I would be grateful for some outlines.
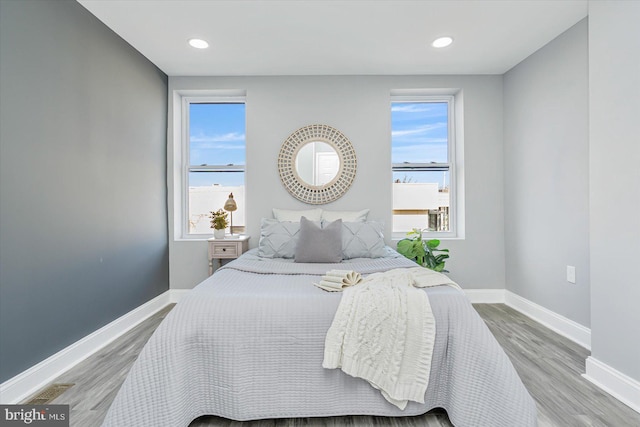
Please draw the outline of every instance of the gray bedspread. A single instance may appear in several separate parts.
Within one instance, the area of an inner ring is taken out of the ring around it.
[[[145,346],[113,402],[103,425],[117,427],[135,426],[174,427],[188,426],[192,420],[202,415],[217,415],[236,420],[353,415],[405,416],[422,414],[436,407],[444,408],[456,427],[528,427],[536,425],[536,407],[508,358],[462,292],[450,287],[426,288],[437,324],[430,379],[424,405],[411,401],[403,412],[385,400],[382,395],[364,380],[348,376],[341,371],[322,369],[325,336],[331,324],[342,294],[326,292],[312,285],[325,271],[335,268],[355,270],[363,274],[416,265],[390,250],[387,258],[350,260],[341,264],[301,264],[280,260],[267,260],[257,257],[254,249],[218,271],[187,294],[168,315]]]

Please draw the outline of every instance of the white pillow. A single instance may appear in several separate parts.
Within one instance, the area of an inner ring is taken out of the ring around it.
[[[300,222],[300,218],[304,216],[311,221],[321,221],[322,209],[318,208],[305,210],[292,210],[272,208],[274,218],[279,221],[287,221]]]
[[[344,222],[362,222],[366,221],[368,215],[370,210],[369,209],[365,209],[360,211],[332,211],[322,210],[322,213],[321,217],[323,221],[332,222],[340,218]]]

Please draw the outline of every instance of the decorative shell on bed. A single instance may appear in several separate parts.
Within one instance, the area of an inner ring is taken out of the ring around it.
[[[335,128],[320,124],[312,124],[299,129],[294,132],[286,139],[281,148],[278,159],[278,171],[283,184],[290,194],[302,202],[317,205],[329,203],[343,196],[348,190],[352,184],[356,174],[357,166],[356,153],[349,139]],[[311,163],[303,163],[306,158]],[[316,149],[316,145],[324,147]]]

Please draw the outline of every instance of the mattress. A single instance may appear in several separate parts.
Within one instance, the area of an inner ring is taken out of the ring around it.
[[[436,407],[444,408],[453,424],[459,427],[525,427],[537,425],[535,404],[519,378],[509,359],[463,293],[455,288],[445,286],[426,288],[436,323],[436,331],[429,382],[424,404],[410,402],[403,411],[388,402],[365,380],[352,377],[339,370],[322,368],[325,337],[341,299],[341,292],[326,292],[313,285],[329,269],[347,269],[366,274],[416,265],[389,248],[385,257],[373,259],[351,259],[338,264],[301,264],[288,260],[259,258],[254,249],[226,265],[187,294],[161,323],[136,360],[107,414],[103,426],[164,426],[171,427],[188,426],[191,421],[202,415],[215,415],[235,420],[337,416],[346,415],[409,416],[423,414]]]

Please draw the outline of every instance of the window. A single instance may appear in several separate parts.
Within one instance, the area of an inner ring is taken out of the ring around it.
[[[244,232],[245,220],[245,105],[243,100],[216,102],[199,98],[186,99],[187,115],[185,119],[186,134],[186,176],[184,180],[186,184],[186,221],[185,228],[186,234],[211,234],[209,212],[221,209],[232,192],[239,208],[232,213],[233,233]]]
[[[453,97],[403,97],[397,96],[392,98],[391,110],[393,199],[393,231],[398,238],[414,228],[426,230],[430,233],[445,236],[453,236],[455,231],[454,211],[455,199],[455,148],[453,126]]]

